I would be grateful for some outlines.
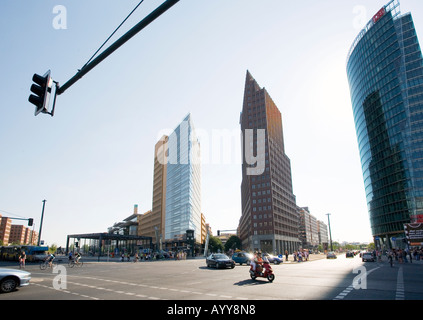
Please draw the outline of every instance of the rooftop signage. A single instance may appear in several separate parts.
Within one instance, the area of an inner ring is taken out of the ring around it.
[[[379,12],[375,14],[377,15],[374,15],[372,19],[373,23],[377,23],[380,19],[381,18],[385,15],[386,11],[384,7],[378,11]]]

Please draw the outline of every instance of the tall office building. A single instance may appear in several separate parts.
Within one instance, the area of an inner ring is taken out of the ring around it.
[[[153,238],[153,243],[158,245],[159,241],[155,237],[162,235],[162,241],[165,233],[165,220],[166,188],[167,167],[166,154],[166,149],[168,138],[165,134],[155,145],[154,160],[153,192],[152,199],[152,210],[142,215],[138,225],[138,235],[149,236]]]
[[[283,135],[281,113],[266,90],[260,87],[248,70],[247,72],[245,86],[243,107],[240,118],[241,129],[243,136],[243,143],[244,159],[242,167],[241,199],[242,203],[242,211],[238,228],[243,248],[253,250],[260,250],[272,253],[281,253],[287,250],[291,252],[299,247],[299,220],[297,211],[295,195],[293,193],[290,160],[285,153]]]
[[[166,192],[165,201],[164,236],[165,240],[179,239],[183,238],[187,230],[194,230],[195,243],[201,244],[201,179],[200,144],[196,136],[194,127],[190,113],[185,118],[169,136],[167,143]]]
[[[403,237],[403,223],[423,221],[423,60],[411,13],[401,14],[399,1],[393,0],[378,11],[356,38],[349,53],[347,63],[347,71],[354,117],[372,233],[376,240],[380,239],[381,243],[388,247],[395,245],[390,239],[394,238],[399,239]]]
[[[2,217],[0,214],[0,243],[2,243],[6,246],[9,242],[10,232],[11,231],[12,219],[7,217]]]

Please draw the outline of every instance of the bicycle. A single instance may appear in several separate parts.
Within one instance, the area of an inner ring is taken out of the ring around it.
[[[72,260],[69,261],[68,266],[71,268],[73,268],[75,265],[79,267],[82,267],[83,263],[82,261],[76,261],[72,259]]]
[[[40,269],[43,270],[48,269],[46,268],[50,268],[54,269],[57,265],[58,264],[53,261],[51,261],[51,263],[48,261],[42,261],[40,265]]]

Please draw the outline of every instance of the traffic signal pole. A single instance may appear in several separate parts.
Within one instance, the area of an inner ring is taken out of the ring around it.
[[[64,85],[60,86],[56,83],[57,88],[56,90],[56,94],[59,95],[63,94],[66,90],[80,79],[120,47],[165,12],[178,2],[180,0],[166,0],[163,4],[158,7],[146,17],[115,42],[106,49],[96,58],[86,65],[75,74],[71,79],[67,81]]]
[[[44,214],[45,204],[46,200],[41,201],[43,202],[42,212],[40,225],[38,239],[37,246],[40,246],[41,236],[42,227],[43,223]]]

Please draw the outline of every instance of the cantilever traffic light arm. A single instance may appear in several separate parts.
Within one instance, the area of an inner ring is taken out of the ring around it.
[[[60,86],[56,83],[57,87],[56,94],[60,95],[65,92],[68,88],[80,79],[101,62],[121,46],[129,40],[152,22],[162,14],[176,4],[180,0],[166,0],[163,4],[158,7],[146,17],[115,42],[106,49],[96,58],[91,62],[86,65],[81,69],[68,81],[62,86]]]

